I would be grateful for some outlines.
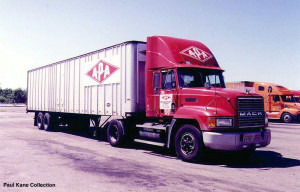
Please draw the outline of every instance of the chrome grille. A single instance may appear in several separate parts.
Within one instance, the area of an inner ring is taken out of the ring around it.
[[[243,128],[260,127],[264,127],[265,125],[265,117],[264,106],[264,102],[262,97],[239,97],[237,103],[238,101],[238,122],[239,128]]]

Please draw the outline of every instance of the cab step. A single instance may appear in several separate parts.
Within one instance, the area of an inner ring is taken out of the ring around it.
[[[167,127],[166,125],[158,124],[149,123],[145,123],[143,124],[137,124],[136,127],[141,128],[151,129],[158,130],[166,131]]]
[[[141,139],[134,139],[134,142],[142,143],[152,145],[163,147],[166,146],[165,143],[158,142],[145,140]]]

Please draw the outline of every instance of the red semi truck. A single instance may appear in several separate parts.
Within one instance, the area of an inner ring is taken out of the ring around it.
[[[242,154],[250,154],[257,148],[269,145],[271,138],[271,133],[267,126],[268,122],[264,109],[263,97],[255,93],[246,93],[235,90],[226,89],[222,70],[219,66],[212,52],[202,43],[195,41],[162,36],[152,36],[147,38],[147,42],[129,41],[32,70],[28,71],[28,102],[27,111],[35,113],[34,124],[40,129],[51,130],[58,125],[65,124],[71,128],[77,126],[83,129],[87,129],[91,123],[97,130],[106,129],[108,142],[113,146],[120,146],[124,141],[128,140],[166,147],[175,150],[179,158],[185,161],[199,160],[204,154],[206,148],[231,151],[238,151]]]

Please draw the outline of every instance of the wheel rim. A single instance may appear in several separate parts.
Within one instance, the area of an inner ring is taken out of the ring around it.
[[[285,123],[286,122],[290,122],[291,120],[291,119],[290,115],[285,115],[284,118]]]
[[[195,140],[194,136],[190,133],[184,133],[181,138],[180,143],[181,150],[185,155],[189,155],[193,153],[195,148]]]
[[[118,131],[118,127],[114,125],[110,128],[110,139],[113,143],[117,141],[119,135]]]

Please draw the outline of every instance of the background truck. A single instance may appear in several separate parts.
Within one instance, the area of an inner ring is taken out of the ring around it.
[[[292,92],[294,95],[296,102],[300,103],[300,91],[292,90]]]
[[[265,109],[270,119],[281,119],[284,123],[289,123],[295,120],[299,119],[300,113],[300,104],[296,102],[293,92],[286,88],[280,85],[271,83],[256,82],[246,81],[241,81],[239,82],[234,82],[226,83],[227,88],[235,89],[243,91],[254,92],[261,94],[264,97]]]
[[[108,142],[113,146],[120,146],[126,140],[167,147],[175,150],[180,159],[186,161],[192,161],[197,160],[204,155],[206,148],[221,150],[238,151],[243,154],[249,154],[257,148],[266,146],[270,143],[271,135],[270,131],[267,127],[267,119],[265,115],[263,97],[255,93],[247,94],[239,91],[226,89],[221,69],[211,51],[201,42],[161,36],[147,37],[147,42],[129,41],[72,58],[28,71],[28,102],[27,111],[35,113],[34,124],[40,129],[50,130],[61,123],[67,125],[71,128],[78,126],[82,129],[87,129],[92,124],[97,130],[106,129]]]

